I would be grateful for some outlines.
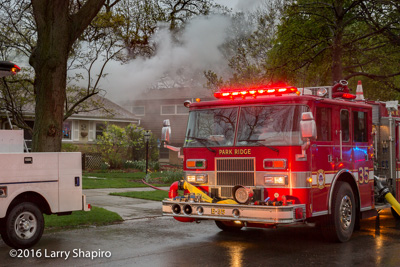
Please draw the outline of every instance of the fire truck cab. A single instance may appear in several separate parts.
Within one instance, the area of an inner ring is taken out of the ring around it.
[[[274,227],[282,225],[315,222],[321,226],[327,238],[342,242],[349,240],[356,225],[360,219],[376,216],[379,210],[390,207],[382,194],[383,188],[399,199],[399,174],[396,167],[400,164],[400,120],[397,110],[397,104],[353,99],[355,95],[336,89],[347,84],[343,82],[337,87],[298,88],[285,86],[275,86],[245,89],[223,90],[214,94],[217,100],[208,102],[186,103],[190,109],[186,136],[183,148],[185,179],[171,185],[168,199],[163,200],[163,214],[184,222],[215,220],[218,227],[227,231],[235,231],[245,227]],[[184,190],[184,196],[178,196],[179,189]],[[394,217],[399,218],[397,212],[393,210]]]

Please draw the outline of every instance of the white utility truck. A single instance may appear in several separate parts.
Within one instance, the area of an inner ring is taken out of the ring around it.
[[[44,228],[44,221],[43,214],[69,215],[73,211],[81,210],[90,211],[90,205],[86,204],[86,197],[82,193],[82,169],[80,153],[24,153],[24,139],[22,130],[0,130],[0,233],[3,240],[7,245],[16,248],[28,248],[40,241]],[[19,67],[9,62],[0,62],[0,78],[18,72]]]

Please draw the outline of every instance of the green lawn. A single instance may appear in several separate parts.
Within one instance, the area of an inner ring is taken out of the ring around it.
[[[103,225],[111,224],[117,222],[123,221],[123,219],[116,213],[107,210],[103,208],[97,207],[92,206],[92,210],[87,212],[83,211],[75,211],[70,215],[61,216],[53,215],[44,215],[45,223],[45,228],[50,230],[55,229],[65,229],[83,227],[94,225],[98,226]]]
[[[159,190],[154,190],[156,191],[144,191],[128,192],[114,193],[110,193],[110,195],[122,196],[127,197],[145,199],[150,200],[161,201],[166,198],[168,198],[168,192]]]
[[[122,172],[109,172],[107,173],[84,173],[83,176],[83,184],[82,182],[83,189],[113,188],[123,188],[144,187],[148,187],[140,181],[145,177],[145,173],[141,172],[126,173]],[[152,179],[162,177],[162,173],[156,172],[158,173],[151,173],[150,183],[156,186],[169,186],[169,184],[159,183],[153,183]],[[157,181],[163,181],[158,179]]]

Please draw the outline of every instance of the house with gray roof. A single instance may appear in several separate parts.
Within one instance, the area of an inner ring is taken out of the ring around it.
[[[106,98],[98,95],[93,95],[84,105],[86,106],[78,108],[78,112],[69,117],[63,124],[63,142],[78,144],[87,144],[94,143],[97,136],[101,134],[106,122],[124,127],[129,124],[140,124],[140,118],[136,116],[132,113]],[[28,125],[33,128],[34,122],[34,105],[26,105],[24,108],[23,115]],[[1,110],[0,121],[1,129],[9,129],[10,127],[6,112]],[[31,135],[25,130],[25,140],[31,140]]]

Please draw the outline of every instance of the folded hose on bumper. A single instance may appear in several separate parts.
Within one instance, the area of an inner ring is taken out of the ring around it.
[[[385,198],[392,207],[397,213],[400,217],[400,205],[399,203],[390,192],[389,188],[383,185],[381,181],[375,175],[375,180],[378,191],[380,195],[385,197]]]
[[[178,190],[187,190],[189,193],[201,196],[201,200],[208,203],[215,203],[214,199],[210,197],[205,193],[201,190],[187,182],[183,180],[177,181],[171,184],[169,192],[169,198],[175,199],[178,195]],[[178,215],[183,213],[185,215],[190,216],[192,213],[192,208],[189,203],[185,205],[181,208],[180,204],[174,204],[172,208],[174,214]],[[183,222],[192,222],[196,220],[194,218],[186,217],[175,217],[174,215],[174,219]],[[221,200],[216,203],[220,204],[239,204],[235,200],[231,199],[224,199],[226,200]]]

